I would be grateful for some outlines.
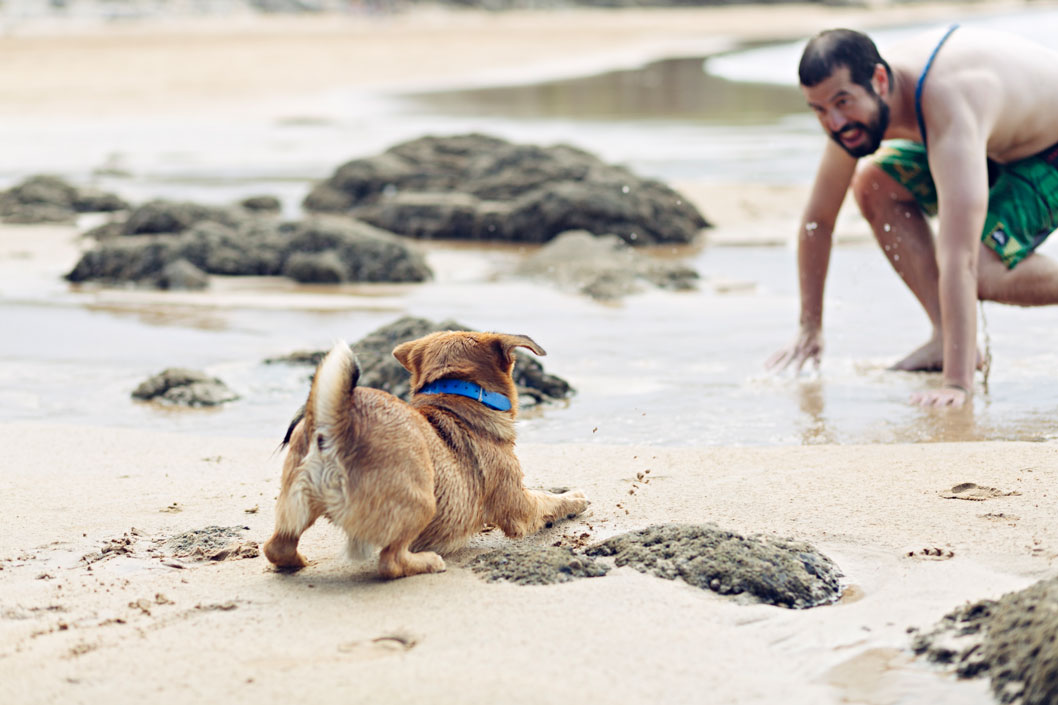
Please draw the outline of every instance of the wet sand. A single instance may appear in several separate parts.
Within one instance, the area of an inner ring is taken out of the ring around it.
[[[845,574],[845,597],[838,604],[799,611],[749,604],[624,568],[558,585],[524,586],[486,582],[467,567],[475,555],[506,542],[493,530],[449,558],[448,572],[387,583],[376,579],[372,565],[341,559],[342,536],[323,522],[306,533],[302,548],[313,564],[297,575],[277,575],[253,549],[269,536],[281,460],[275,440],[49,423],[0,423],[5,454],[0,509],[8,527],[0,534],[0,679],[9,702],[318,702],[471,703],[560,701],[594,703],[991,703],[986,682],[958,680],[911,657],[909,628],[926,628],[961,602],[998,596],[1054,574],[1058,545],[1054,533],[1058,447],[1053,443],[953,443],[759,448],[529,443],[519,446],[528,485],[581,487],[593,502],[588,514],[517,543],[582,545],[661,522],[713,523],[744,534],[761,533],[810,542]],[[236,31],[193,23],[62,36],[26,27],[2,39],[13,60],[0,68],[1,112],[72,120],[101,111],[130,114],[274,109],[286,96],[357,84],[372,88],[501,80],[525,73],[524,52],[547,47],[547,60],[528,69],[545,73],[558,65],[678,52],[706,24],[722,39],[797,36],[825,26],[940,18],[953,10],[947,5],[856,9],[767,6],[768,26],[761,25],[759,8],[501,15],[429,13],[371,21],[361,18],[248,21]],[[755,186],[704,207],[736,241],[740,233],[796,218],[798,192]],[[6,229],[4,298],[44,296],[62,266],[30,229]],[[167,539],[210,526],[234,527],[241,551],[212,560],[177,554]],[[968,483],[997,490],[969,500],[953,489]],[[68,256],[73,229],[47,231]],[[112,298],[147,301],[154,295],[117,291]],[[239,305],[239,299],[218,299],[213,306]]]

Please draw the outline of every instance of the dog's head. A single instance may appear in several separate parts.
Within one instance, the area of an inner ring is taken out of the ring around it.
[[[480,385],[488,390],[503,393],[514,403],[517,395],[510,375],[515,361],[514,348],[523,347],[540,356],[547,354],[535,341],[524,335],[454,331],[432,333],[419,339],[401,344],[394,349],[393,355],[411,374],[411,392],[416,393],[426,385],[438,380],[447,379],[465,380]]]

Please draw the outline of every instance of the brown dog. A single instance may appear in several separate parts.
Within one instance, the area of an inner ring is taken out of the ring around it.
[[[526,347],[538,355],[547,354],[528,336],[464,332],[439,332],[398,346],[392,353],[411,374],[411,404],[380,390],[356,386],[360,371],[353,351],[344,343],[337,343],[318,367],[301,420],[295,420],[287,436],[290,446],[283,466],[281,490],[277,501],[275,533],[264,546],[265,556],[279,568],[296,570],[307,565],[296,549],[301,534],[323,514],[348,535],[350,555],[365,557],[371,548],[380,546],[379,571],[384,578],[396,578],[446,569],[440,554],[459,548],[486,523],[496,524],[511,538],[532,534],[549,522],[583,513],[589,503],[578,490],[556,494],[524,488],[522,470],[514,452],[517,393],[511,377],[515,347]]]

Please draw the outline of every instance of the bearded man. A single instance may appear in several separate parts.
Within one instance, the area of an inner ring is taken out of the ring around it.
[[[887,258],[925,310],[934,330],[928,341],[892,366],[902,370],[942,370],[943,387],[912,395],[912,402],[926,406],[961,406],[972,397],[974,370],[979,367],[976,306],[977,299],[1027,306],[1058,304],[1058,263],[1034,251],[1058,225],[1058,53],[1025,40],[996,32],[954,26],[909,39],[891,49],[888,64],[867,35],[846,29],[826,30],[808,41],[799,66],[801,90],[829,137],[800,226],[798,253],[801,312],[798,338],[767,361],[771,368],[802,367],[810,360],[818,367],[823,348],[822,325],[823,297],[835,220],[846,193],[850,190]],[[927,218],[937,216],[936,238]]]

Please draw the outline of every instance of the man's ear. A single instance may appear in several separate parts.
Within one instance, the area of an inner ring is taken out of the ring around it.
[[[888,71],[880,62],[875,65],[871,80],[872,87],[878,96],[888,99],[891,88]]]

